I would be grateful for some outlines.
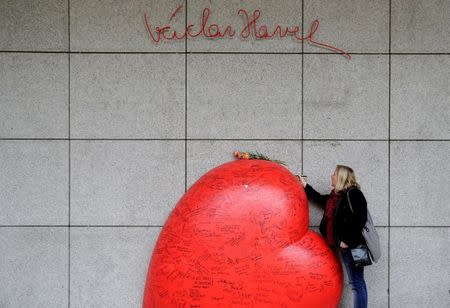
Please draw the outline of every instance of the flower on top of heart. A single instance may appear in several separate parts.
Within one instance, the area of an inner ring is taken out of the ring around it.
[[[272,161],[282,165],[286,165],[287,164],[283,161],[279,160],[271,159],[265,155],[257,151],[253,151],[245,152],[236,151],[233,153],[234,157],[235,157],[239,159],[245,159],[247,160],[252,159],[256,159]]]

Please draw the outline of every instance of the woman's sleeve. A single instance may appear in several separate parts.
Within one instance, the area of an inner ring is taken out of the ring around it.
[[[351,202],[352,206],[353,212],[352,218],[354,227],[358,230],[362,230],[367,221],[367,202],[362,192],[358,189],[352,189],[349,193],[349,198]]]
[[[306,184],[305,189],[304,187],[307,196],[310,200],[324,207],[329,197],[329,194],[321,194],[319,193],[315,190],[308,184]]]

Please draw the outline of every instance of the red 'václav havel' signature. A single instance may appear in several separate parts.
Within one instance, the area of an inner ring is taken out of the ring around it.
[[[295,40],[301,41],[305,40],[314,45],[324,48],[330,49],[343,55],[350,60],[351,58],[350,54],[336,47],[313,40],[313,35],[317,30],[320,22],[316,19],[312,22],[309,32],[304,38],[300,26],[284,26],[276,25],[271,31],[266,24],[257,23],[262,13],[259,9],[254,10],[252,16],[244,9],[239,9],[237,14],[243,17],[245,21],[244,27],[240,31],[239,35],[241,39],[246,39],[253,35],[257,39],[285,38],[286,36],[290,36]],[[231,24],[221,28],[217,23],[208,23],[211,12],[210,8],[204,8],[202,13],[200,30],[193,30],[194,24],[188,24],[181,34],[176,31],[169,23],[162,27],[156,26],[152,31],[152,27],[148,20],[147,13],[144,14],[144,22],[149,35],[150,40],[155,43],[159,43],[162,40],[170,41],[175,40],[182,40],[188,37],[193,37],[203,36],[207,38],[222,38],[226,37],[231,38],[235,37],[236,32]],[[169,16],[169,22],[176,16],[178,12],[182,9],[183,5],[179,5]]]

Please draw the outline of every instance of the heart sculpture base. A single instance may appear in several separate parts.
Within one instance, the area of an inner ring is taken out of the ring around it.
[[[343,279],[341,263],[319,234],[308,229],[309,213],[308,202],[303,188],[293,174],[286,168],[274,162],[263,160],[236,160],[219,166],[209,171],[193,184],[178,202],[161,231],[153,252],[148,271],[143,303],[143,308],[183,307],[337,307],[341,296]]]

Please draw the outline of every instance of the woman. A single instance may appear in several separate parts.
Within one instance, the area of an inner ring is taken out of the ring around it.
[[[319,228],[321,233],[330,247],[335,253],[340,252],[343,262],[345,266],[349,283],[352,288],[354,297],[354,307],[367,307],[367,290],[364,278],[364,267],[355,267],[353,261],[350,250],[360,244],[365,242],[361,232],[367,220],[367,204],[364,196],[356,179],[353,169],[347,166],[341,165],[337,165],[331,177],[331,185],[333,188],[329,194],[321,194],[316,191],[301,177],[297,176],[303,185],[308,199],[320,205],[324,210],[324,214]],[[349,189],[349,198],[353,209],[353,213],[349,208],[346,194]]]

